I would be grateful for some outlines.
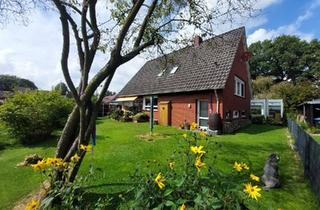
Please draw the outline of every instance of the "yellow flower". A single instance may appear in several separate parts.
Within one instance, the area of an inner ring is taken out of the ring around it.
[[[245,184],[244,192],[248,194],[249,197],[253,199],[258,200],[259,197],[261,197],[261,194],[258,192],[261,191],[261,190],[262,189],[257,186],[252,186],[251,183],[247,183],[249,184]]]
[[[187,139],[185,138],[187,138],[187,134],[183,134],[183,136],[182,134],[183,138]]]
[[[198,154],[202,154],[207,153],[201,149],[203,149],[203,146],[191,146],[190,148],[193,153]]]
[[[194,164],[198,171],[199,173],[201,169],[202,168],[206,166],[206,164],[205,163],[200,160],[202,159],[198,157],[195,162],[195,164]]]
[[[34,199],[32,199],[32,201],[28,203],[25,209],[26,210],[36,210],[39,206],[39,201]]]
[[[249,170],[249,168],[246,163],[241,163],[242,168],[248,170]]]
[[[80,158],[77,153],[71,157],[71,161],[73,162],[77,162],[81,159]]]
[[[173,170],[174,168],[175,162],[170,162],[169,164],[169,168]]]
[[[92,149],[92,145],[88,144],[90,145],[85,145],[81,144],[80,147],[80,149],[86,151],[86,152],[90,152]]]
[[[207,134],[205,133],[207,132],[202,131],[199,133],[200,137],[205,138]]]
[[[165,187],[164,180],[165,182],[165,180],[162,175],[163,174],[159,173],[158,174],[154,181],[155,181],[155,182],[161,190],[162,189]]]
[[[179,208],[179,210],[185,210],[186,209],[186,205],[184,204],[182,204]]]
[[[47,167],[47,163],[46,160],[42,159],[44,160],[40,160],[36,163],[38,164],[32,164],[31,167],[32,167],[34,171],[39,171],[45,169]]]
[[[250,178],[255,181],[259,182],[260,180],[260,178],[259,177],[254,175],[255,174],[250,174]]]
[[[68,168],[69,164],[66,162],[63,163],[63,168]]]
[[[190,128],[192,130],[194,130],[198,128],[198,127],[197,123],[193,122],[192,121]]]
[[[235,162],[233,167],[236,171],[241,172],[243,169],[242,164],[240,163]]]

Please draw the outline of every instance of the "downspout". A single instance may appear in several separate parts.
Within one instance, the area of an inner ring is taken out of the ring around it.
[[[213,91],[215,92],[216,102],[216,112],[219,113],[219,97],[216,89]]]

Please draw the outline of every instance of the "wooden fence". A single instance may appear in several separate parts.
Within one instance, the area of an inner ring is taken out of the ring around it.
[[[308,134],[294,121],[290,119],[288,119],[288,128],[293,137],[295,141],[296,148],[300,156],[304,166],[304,171],[305,177],[309,178],[313,190],[317,195],[320,200],[320,144],[316,141]]]

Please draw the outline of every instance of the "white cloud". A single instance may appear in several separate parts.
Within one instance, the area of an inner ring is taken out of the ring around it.
[[[14,75],[34,81],[37,86],[41,89],[45,89],[49,90],[56,84],[64,80],[60,65],[60,61],[62,41],[59,17],[55,13],[51,12],[44,14],[40,12],[34,12],[30,18],[32,21],[28,26],[18,25],[9,25],[0,32],[0,74],[7,74]],[[119,91],[126,83],[141,67],[145,60],[144,58],[138,57],[127,64],[120,67],[117,71],[111,84],[110,89],[114,91]],[[80,74],[79,74],[77,58],[76,56],[70,56],[69,63],[70,73],[76,86],[79,82]],[[91,76],[103,66],[107,56],[99,53],[93,65]]]
[[[320,7],[320,0],[316,0],[308,7],[302,15],[298,16],[294,22],[290,24],[281,26],[275,29],[268,30],[263,28],[260,28],[256,30],[251,34],[248,37],[248,44],[250,44],[258,41],[262,41],[268,39],[273,39],[278,36],[283,35],[294,35],[298,36],[302,39],[308,41],[312,40],[314,38],[314,34],[310,33],[305,33],[300,30],[301,25],[312,17],[314,13],[314,10]]]
[[[60,21],[57,14],[52,11],[38,11],[30,15],[30,24],[26,26],[12,24],[1,30],[0,37],[0,74],[8,74],[15,75],[32,80],[41,89],[51,89],[51,87],[59,82],[64,80],[60,65],[60,60],[62,41]],[[118,69],[110,86],[110,90],[115,91],[120,91],[121,89],[142,66],[147,61],[143,56],[139,56]],[[246,23],[247,28],[257,27],[267,22],[266,16],[258,16],[257,18],[251,19],[243,19],[238,17],[233,24],[227,24],[219,26],[215,31],[217,34]],[[76,85],[78,84],[80,76],[77,61],[75,53],[71,52],[69,64],[70,66],[70,73]],[[91,76],[103,66],[106,60],[106,55],[98,54],[93,65]],[[263,9],[281,1],[282,0],[257,0],[256,8]],[[105,6],[101,6],[98,11],[102,11],[105,18]],[[217,0],[207,0],[209,6],[214,4]]]
[[[272,5],[280,3],[283,0],[257,0],[255,6],[256,9],[264,9]]]

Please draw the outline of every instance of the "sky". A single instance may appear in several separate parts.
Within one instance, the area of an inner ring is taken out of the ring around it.
[[[34,82],[39,89],[51,90],[54,85],[60,82],[64,82],[63,76],[60,66],[60,59],[62,42],[60,21],[56,13],[52,12],[36,11],[30,14],[30,22],[25,26],[20,23],[10,24],[0,29],[0,74],[9,74],[28,79]],[[246,26],[247,40],[249,45],[254,42],[268,39],[272,39],[284,34],[291,35],[295,35],[307,41],[314,39],[320,39],[320,29],[319,25],[320,15],[320,0],[257,0],[256,8],[260,10],[260,13],[249,19],[240,18],[234,24],[222,24],[216,28],[216,33],[218,34],[240,26]],[[134,59],[127,63],[119,67],[108,90],[119,92],[124,86],[144,64],[148,58],[144,55],[139,55]],[[76,85],[80,76],[77,68],[78,64],[75,55],[69,60],[71,75]],[[96,59],[93,65],[91,76],[102,66],[107,59],[106,55],[100,54]],[[206,0],[209,6],[216,0]]]

